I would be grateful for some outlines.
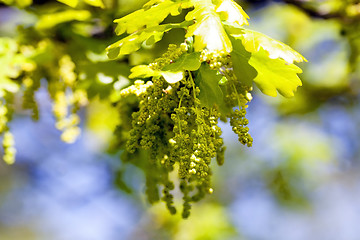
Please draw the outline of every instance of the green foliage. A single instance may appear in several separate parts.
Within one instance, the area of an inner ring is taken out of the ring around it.
[[[223,76],[218,73],[218,71],[210,69],[209,65],[203,64],[199,70],[199,71],[196,77],[195,82],[199,87],[200,91],[199,98],[200,101],[202,106],[209,108],[213,107],[216,104],[220,106],[223,101],[223,93],[219,85],[219,82]]]
[[[275,59],[270,61],[265,51],[262,50],[252,55],[248,64],[252,65],[256,69],[258,73],[254,80],[256,84],[263,93],[270,96],[277,96],[277,91],[282,95],[286,97],[290,97],[294,96],[294,91],[296,91],[297,87],[302,85],[300,80],[296,74],[302,72],[300,68],[293,64],[287,64],[284,60],[280,59]],[[271,81],[268,80],[271,79]]]
[[[253,141],[249,133],[248,122],[245,115],[248,102],[252,99],[251,93],[253,82],[265,95],[276,96],[277,92],[286,97],[291,97],[301,83],[297,75],[302,70],[292,63],[306,60],[301,55],[286,45],[257,32],[245,29],[249,18],[242,8],[233,0],[151,0],[140,9],[114,21],[117,25],[115,31],[122,38],[116,41],[109,32],[111,25],[110,16],[115,16],[115,11],[99,0],[70,1],[60,0],[48,11],[31,11],[38,20],[26,28],[22,28],[17,40],[0,38],[0,119],[5,161],[10,164],[14,162],[14,142],[7,123],[11,118],[14,93],[23,93],[23,107],[30,110],[35,121],[40,115],[35,99],[36,92],[46,82],[50,98],[53,102],[53,113],[56,120],[56,128],[62,131],[61,138],[68,143],[74,142],[80,133],[78,110],[96,98],[106,99],[119,112],[119,121],[115,131],[112,150],[121,153],[122,163],[130,163],[143,170],[146,181],[146,194],[150,203],[163,200],[172,214],[176,212],[172,194],[177,184],[183,195],[182,217],[186,218],[190,215],[191,204],[200,200],[214,191],[211,182],[211,162],[214,157],[221,166],[224,162],[224,147],[218,120],[229,122],[240,143],[250,147]],[[166,52],[151,63],[145,62],[136,63],[130,70],[129,64],[136,58],[136,54],[143,54],[169,35],[172,29],[182,32],[181,45],[170,44]],[[124,182],[118,180],[123,189],[129,190]],[[172,176],[175,171],[178,177],[174,180]]]

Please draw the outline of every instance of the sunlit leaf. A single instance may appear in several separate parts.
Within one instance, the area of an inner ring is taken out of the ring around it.
[[[178,82],[184,78],[184,72],[182,71],[175,72],[169,71],[161,71],[161,74],[168,83],[173,84],[177,82]]]
[[[302,85],[301,81],[297,75],[297,74],[303,72],[300,68],[293,64],[289,64],[285,61],[281,59],[270,59],[267,54],[264,50],[260,50],[260,51],[253,53],[249,61],[250,65],[254,67],[258,73],[254,80],[256,84],[263,93],[270,96],[277,96],[277,91],[282,95],[286,97],[292,97],[298,86]]]
[[[258,52],[261,48],[265,50],[268,54],[270,59],[275,59],[280,58],[284,60],[290,64],[294,62],[298,62],[307,61],[302,55],[287,45],[283,43],[273,39],[261,33],[252,30],[244,29],[244,32],[241,37],[246,50],[250,52]]]
[[[205,1],[200,4],[195,4],[194,10],[188,13],[185,19],[188,21],[195,19],[196,23],[188,27],[187,33],[185,37],[195,36],[194,47],[195,51],[200,51],[205,48],[211,51],[222,51],[231,52],[232,48],[230,40],[227,35],[223,27],[221,20],[219,16],[215,11],[215,6],[209,1]]]
[[[226,21],[230,23],[235,23],[239,25],[239,26],[248,25],[248,21],[249,17],[242,8],[239,4],[232,0],[219,0],[221,1],[217,1],[216,12],[222,14],[220,15],[224,18],[222,20]]]
[[[160,41],[162,38],[164,33],[171,30],[172,26],[169,24],[164,24],[166,25],[161,25],[150,28],[145,29],[136,33],[130,35],[114,43],[107,48],[108,58],[113,59],[120,57],[122,55],[129,54],[136,51],[140,48],[142,43],[149,40],[153,43]]]
[[[67,5],[74,8],[78,5],[79,1],[77,0],[57,0],[57,1]]]
[[[119,19],[116,19],[114,22],[118,24],[115,30],[118,35],[120,35],[125,32],[130,34],[135,32],[145,27],[153,27],[158,25],[170,14],[173,16],[180,14],[183,8],[189,7],[188,2],[174,2],[170,0],[163,1],[157,1],[153,3],[159,3],[153,6],[149,5],[144,6],[152,6],[147,9],[141,9]]]
[[[172,71],[174,72],[186,70],[193,71],[195,71],[199,69],[201,64],[200,59],[200,53],[198,52],[194,52],[192,53],[187,53],[182,55],[182,56],[175,60],[175,62],[165,66],[162,70],[167,71]]]
[[[60,12],[49,14],[42,15],[37,23],[35,27],[42,30],[51,28],[59,24],[72,21],[85,21],[91,18],[91,14],[89,11],[85,10],[74,10],[70,9],[72,10],[68,10]]]
[[[130,74],[129,78],[142,78],[155,77],[162,76],[168,83],[172,84],[177,82],[183,79],[184,75],[184,71],[164,71],[154,70],[149,67],[150,66],[144,65],[140,65],[133,67],[131,70],[132,73]]]
[[[84,2],[90,5],[97,7],[103,8],[105,7],[103,1],[101,0],[84,0]]]
[[[158,76],[160,75],[160,72],[154,70],[147,65],[139,65],[137,66],[136,66],[131,69],[131,73],[129,76],[129,78],[145,78],[149,77]]]

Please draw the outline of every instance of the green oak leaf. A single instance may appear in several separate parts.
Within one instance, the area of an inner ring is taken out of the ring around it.
[[[145,27],[147,28],[156,26],[163,22],[166,17],[170,14],[173,16],[179,15],[183,8],[187,8],[191,6],[188,1],[176,2],[169,0],[163,1],[151,1],[144,6],[149,9],[141,9],[114,21],[114,22],[118,24],[115,30],[116,34],[120,35],[126,32],[129,34],[133,33]]]
[[[129,54],[136,51],[140,48],[142,43],[146,41],[152,44],[161,40],[164,33],[169,31],[173,28],[171,24],[166,24],[148,28],[130,35],[118,41],[107,47],[107,54],[110,59],[114,59],[119,57],[123,55]]]
[[[226,21],[230,23],[236,24],[239,26],[247,25],[249,24],[247,19],[249,19],[249,17],[242,8],[239,4],[232,0],[220,0],[216,1],[216,12],[219,13],[222,18],[223,21]]]
[[[157,77],[162,76],[168,83],[173,84],[183,79],[184,75],[184,73],[181,69],[181,71],[164,71],[154,70],[147,65],[139,65],[134,67],[129,71],[133,72],[129,75],[129,78],[140,78]]]
[[[233,50],[231,53],[231,57],[233,65],[233,70],[238,80],[245,84],[249,86],[251,86],[254,79],[257,75],[257,72],[254,67],[249,64],[249,61],[251,57],[251,53],[247,52],[242,44],[241,40],[236,38],[230,37],[233,46]]]
[[[288,64],[285,60],[281,59],[270,59],[267,54],[264,50],[259,50],[258,52],[252,53],[249,63],[251,65],[255,68],[258,73],[254,80],[254,81],[261,91],[265,94],[273,97],[277,96],[277,91],[285,97],[292,97],[298,86],[302,85],[301,81],[297,75],[297,74],[303,72],[300,68],[293,64]]]
[[[190,12],[186,15],[185,20],[188,21],[195,20],[196,23],[188,27],[187,33],[185,37],[195,36],[194,47],[195,51],[200,51],[205,48],[211,51],[221,51],[232,52],[232,46],[230,40],[227,35],[223,27],[222,21],[219,16],[215,11],[215,7],[210,0],[200,1],[196,0],[194,4],[194,10]]]
[[[72,10],[68,10],[49,14],[42,15],[39,20],[35,26],[38,29],[43,30],[52,28],[57,25],[63,23],[73,21],[85,21],[91,18],[91,14],[89,11],[85,10],[78,10],[70,9]]]
[[[82,0],[87,4],[96,7],[105,8],[104,4],[102,0]],[[79,0],[57,0],[57,1],[67,5],[73,8],[77,7],[79,3]]]
[[[283,43],[273,39],[261,33],[252,30],[244,29],[244,33],[241,36],[243,44],[246,50],[253,53],[258,52],[261,48],[265,50],[268,54],[269,58],[274,59],[280,58],[284,60],[291,65],[294,62],[300,62],[307,61],[302,55],[287,45]]]
[[[57,0],[57,1],[67,5],[73,8],[74,8],[78,5],[79,1],[80,0]]]
[[[201,103],[204,107],[208,107],[210,108],[214,106],[214,104],[221,106],[224,100],[223,99],[223,93],[219,85],[219,81],[221,80],[223,76],[219,74],[217,70],[213,70],[206,64],[202,64],[196,76],[195,81],[198,86],[199,86],[200,90],[199,98],[201,102]]]
[[[146,78],[155,76],[159,76],[160,75],[160,71],[158,71],[154,70],[147,65],[139,65],[134,67],[129,71],[131,71],[131,75],[130,73],[129,78]]]
[[[181,56],[177,59],[176,58],[175,62],[165,66],[162,70],[167,71],[171,71],[176,72],[185,70],[194,71],[198,70],[199,69],[201,65],[200,58],[200,52],[195,52],[191,53],[186,53]]]
[[[85,0],[83,1],[89,5],[96,7],[105,8],[104,4],[102,0]]]

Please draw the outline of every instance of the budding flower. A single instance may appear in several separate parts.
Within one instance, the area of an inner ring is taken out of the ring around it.
[[[189,170],[190,175],[191,174],[195,174],[194,175],[196,174],[196,170],[194,169],[193,169]]]
[[[180,46],[181,50],[184,52],[188,51],[188,47],[186,43],[181,43]]]

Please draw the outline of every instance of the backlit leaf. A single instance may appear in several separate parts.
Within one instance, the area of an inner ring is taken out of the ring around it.
[[[215,6],[209,1],[202,1],[201,4],[194,4],[194,10],[188,13],[185,19],[188,21],[195,19],[196,23],[188,27],[187,33],[185,37],[195,36],[194,47],[195,51],[200,51],[205,48],[211,51],[222,51],[231,52],[232,48],[230,40],[227,35],[223,27],[221,20],[219,16],[215,11]]]
[[[142,43],[149,40],[152,43],[159,42],[162,38],[164,33],[171,30],[172,28],[171,24],[165,24],[145,29],[136,33],[130,35],[114,43],[107,48],[108,58],[113,59],[120,57],[122,55],[129,54],[136,51],[140,48]]]
[[[122,18],[113,21],[118,24],[115,30],[118,35],[120,35],[125,32],[129,34],[133,33],[145,27],[153,27],[158,25],[170,14],[173,16],[180,14],[183,8],[189,7],[188,2],[174,2],[170,0],[163,1],[155,1],[156,5],[151,6],[153,1],[148,5],[144,5],[150,7],[147,9],[141,9],[130,14]]]
[[[74,8],[78,5],[79,1],[77,0],[57,0],[57,1],[67,5],[73,8]]]
[[[91,18],[91,14],[89,11],[83,10],[74,10],[70,9],[72,10],[68,10],[60,12],[42,15],[37,23],[35,27],[42,30],[51,28],[59,24],[72,21],[85,21]]]
[[[249,63],[257,70],[258,74],[255,78],[254,81],[261,91],[265,94],[273,97],[277,96],[277,91],[282,95],[286,97],[292,97],[298,86],[302,85],[301,81],[297,75],[297,73],[301,73],[302,71],[300,68],[293,64],[289,64],[285,61],[281,59],[270,59],[265,51],[261,49],[257,52],[253,53],[250,59]]]
[[[194,52],[192,53],[187,53],[182,55],[182,56],[175,60],[175,62],[165,66],[162,70],[167,71],[174,71],[174,72],[186,70],[193,71],[195,71],[199,69],[201,64],[200,59],[200,53],[198,52]]]
[[[90,5],[97,7],[103,8],[105,7],[103,1],[101,0],[84,0],[84,2]]]
[[[216,11],[217,13],[221,13],[221,15],[223,18],[222,20],[226,21],[230,23],[235,23],[239,25],[239,26],[248,25],[248,21],[249,17],[242,8],[239,4],[232,0],[220,0],[217,5],[216,7]]]
[[[147,65],[139,65],[134,67],[129,71],[131,71],[131,75],[130,73],[129,78],[145,78],[149,77],[158,76],[160,75],[160,72],[152,69]]]
[[[283,43],[273,39],[261,33],[255,31],[244,29],[244,32],[241,37],[246,50],[250,52],[258,52],[261,48],[265,50],[268,54],[270,59],[275,59],[280,58],[286,61],[287,63],[292,64],[294,61],[297,62],[307,61],[302,55],[287,45]]]
[[[172,84],[177,82],[183,79],[184,75],[184,73],[181,69],[181,71],[163,71],[155,70],[151,69],[148,65],[140,65],[133,67],[131,70],[132,73],[130,74],[129,78],[142,78],[155,77],[162,76],[168,83]]]

